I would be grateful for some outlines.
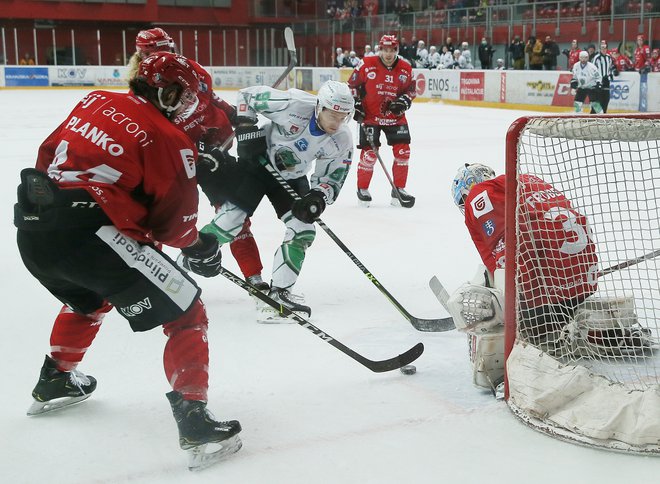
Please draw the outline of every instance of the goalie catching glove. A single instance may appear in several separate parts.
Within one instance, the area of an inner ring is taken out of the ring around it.
[[[503,324],[504,301],[502,292],[497,289],[469,283],[465,283],[454,292],[448,301],[448,309],[454,320],[457,330],[465,332],[486,333]]]
[[[312,190],[304,196],[294,202],[291,209],[293,216],[306,223],[313,223],[318,218],[319,218],[325,209],[326,205],[323,194],[317,190]]]
[[[390,112],[395,116],[399,116],[403,115],[405,111],[411,107],[412,101],[409,96],[405,94],[391,101],[387,105],[386,110]]]
[[[178,262],[180,266],[186,270],[205,277],[214,277],[220,273],[221,265],[221,253],[219,244],[217,239],[214,235],[199,232],[199,242],[183,249]]]

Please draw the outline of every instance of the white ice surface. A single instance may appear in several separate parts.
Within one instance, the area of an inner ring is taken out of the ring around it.
[[[20,168],[32,166],[39,143],[61,122],[85,90],[0,90],[0,165],[4,171],[1,192],[3,290],[1,294],[4,313],[0,342],[2,369],[0,428],[0,480],[4,483],[84,483],[165,482],[278,483],[595,483],[657,483],[660,461],[653,458],[616,454],[574,446],[537,433],[520,424],[502,403],[472,387],[465,336],[457,333],[419,333],[410,325],[320,228],[295,291],[304,293],[313,310],[312,322],[345,344],[373,360],[392,357],[421,341],[426,347],[413,377],[396,372],[374,374],[298,325],[256,325],[253,300],[223,277],[199,281],[210,319],[210,408],[220,419],[240,419],[244,449],[228,461],[197,474],[189,473],[165,393],[169,390],[161,364],[165,338],[159,330],[133,335],[126,322],[113,311],[107,318],[80,368],[100,380],[93,397],[76,407],[33,419],[25,416],[44,356],[48,351],[51,324],[60,306],[24,269],[16,247],[12,210]],[[409,115],[413,143],[408,189],[418,200],[411,210],[390,207],[388,183],[377,165],[372,187],[374,201],[369,209],[358,207],[355,195],[357,161],[336,204],[328,208],[323,219],[385,287],[416,317],[447,316],[428,288],[428,280],[435,273],[450,291],[472,276],[479,259],[449,194],[449,183],[463,162],[484,162],[503,172],[505,131],[515,118],[529,113],[415,103]],[[283,228],[266,200],[253,217],[253,227],[268,277],[273,253],[283,234]],[[228,249],[223,258],[229,270],[239,273]],[[211,218],[211,210],[203,202],[200,225]],[[390,169],[392,154],[385,149],[382,155]],[[220,93],[232,100],[232,92]]]

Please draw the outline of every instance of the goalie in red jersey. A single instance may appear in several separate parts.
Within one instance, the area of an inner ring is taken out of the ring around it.
[[[637,323],[632,298],[611,299],[590,297],[596,292],[598,280],[598,258],[594,238],[586,216],[580,213],[565,195],[550,184],[533,175],[523,173],[518,180],[519,246],[517,263],[519,324],[520,337],[533,344],[555,345],[555,356],[570,354],[588,357],[630,354],[646,347],[645,332]],[[504,375],[504,336],[503,332],[505,241],[505,175],[497,176],[490,167],[480,164],[467,164],[458,171],[452,183],[452,198],[465,217],[465,224],[486,268],[482,267],[472,281],[463,285],[450,297],[448,305],[457,327],[469,334],[471,360],[474,365],[474,381],[475,385],[493,389]]]
[[[379,56],[365,57],[360,65],[353,72],[348,82],[355,98],[355,120],[362,125],[358,146],[361,150],[358,172],[357,197],[366,206],[372,199],[368,189],[373,175],[374,166],[378,159],[376,151],[380,146],[380,132],[384,133],[388,143],[392,148],[394,156],[393,169],[393,181],[399,196],[392,190],[392,204],[400,204],[408,209],[414,205],[415,198],[406,192],[411,137],[405,113],[411,106],[416,94],[416,85],[410,64],[398,54],[399,43],[395,35],[383,35],[379,43]]]

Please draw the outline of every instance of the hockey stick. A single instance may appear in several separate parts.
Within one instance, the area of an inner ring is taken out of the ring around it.
[[[443,307],[449,312],[448,301],[450,297],[447,291],[437,277],[434,275],[429,282],[429,286],[436,297]]]
[[[639,257],[631,259],[627,261],[623,262],[602,270],[597,273],[597,277],[601,277],[607,274],[629,267],[637,264],[646,260],[652,259],[660,255],[660,249],[654,251]]]
[[[417,318],[411,315],[382,285],[378,280],[360,261],[321,219],[317,218],[315,221],[330,237],[342,250],[349,258],[385,296],[406,319],[412,324],[414,328],[420,331],[431,332],[439,332],[454,330],[455,328],[452,318],[428,319]],[[299,200],[300,197],[268,160],[261,157],[260,160],[264,166],[278,183],[285,189],[294,200]]]
[[[287,67],[273,84],[271,87],[277,88],[279,85],[297,65],[297,55],[295,49],[295,44],[293,31],[290,27],[286,27],[284,31],[284,36],[287,49],[289,53],[289,63]],[[235,137],[235,132],[232,132],[220,147],[221,150],[226,152],[231,144]]]
[[[280,304],[250,284],[223,267],[220,267],[220,274],[266,304],[277,310],[282,315],[292,319],[301,326],[307,329],[322,340],[336,348],[345,354],[372,371],[378,373],[390,371],[400,368],[416,360],[424,352],[424,345],[420,342],[405,352],[395,357],[385,360],[371,360],[361,355],[343,344],[305,319],[292,311],[285,306]]]
[[[376,155],[379,162],[398,200],[402,207],[404,206],[404,203],[397,188],[396,187],[378,151],[373,138],[373,133],[368,132],[364,125],[360,123],[359,125],[365,136],[372,150]],[[412,206],[411,204],[409,208],[410,208],[414,205],[414,201]]]

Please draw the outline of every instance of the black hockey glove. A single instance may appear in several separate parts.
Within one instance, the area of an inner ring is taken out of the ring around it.
[[[570,53],[568,49],[563,49],[562,52],[563,55],[569,56]]]
[[[409,96],[404,94],[405,95],[400,96],[394,100],[389,102],[387,108],[393,115],[398,116],[403,115],[405,111],[411,107],[412,102]]]
[[[293,216],[306,223],[312,223],[318,218],[319,218],[325,209],[326,205],[323,195],[319,190],[312,190],[303,197],[295,201],[292,206],[292,212]]]
[[[363,106],[361,101],[356,100],[355,103],[354,110],[354,114],[353,118],[357,123],[361,124],[363,123],[366,116],[366,114]]]
[[[599,90],[602,88],[602,84],[601,82],[597,82],[595,87],[598,91]]]
[[[640,74],[647,74],[651,72],[651,67],[647,65],[640,69]]]
[[[579,85],[578,80],[574,79],[572,79],[570,83],[570,87],[573,89],[577,89]]]
[[[226,184],[225,179],[233,170],[236,165],[236,159],[218,147],[215,147],[207,153],[201,153],[197,159],[196,174],[197,182],[212,205],[221,204],[225,199],[226,195],[224,191]]]
[[[217,239],[214,235],[200,232],[199,237],[201,244],[188,247],[182,249],[182,258],[180,263],[183,268],[204,277],[214,277],[220,273],[221,265],[221,253],[219,244]]]
[[[267,157],[267,146],[265,130],[253,125],[251,126],[240,126],[235,129],[237,144],[237,153],[240,160],[255,160],[261,156]]]

